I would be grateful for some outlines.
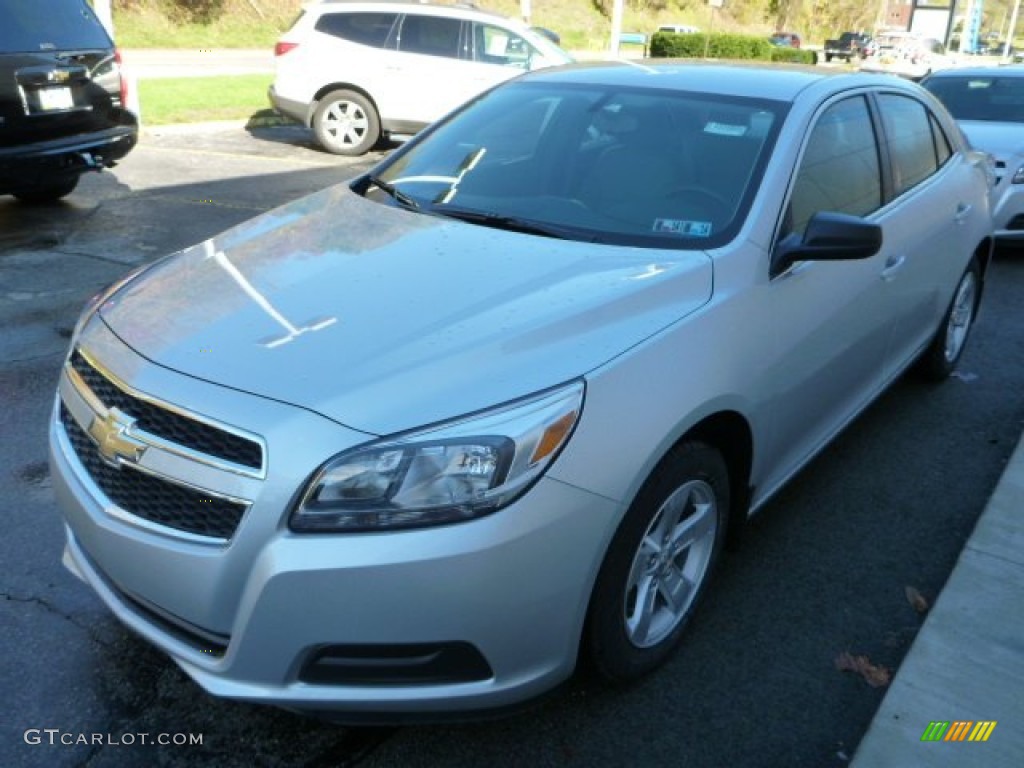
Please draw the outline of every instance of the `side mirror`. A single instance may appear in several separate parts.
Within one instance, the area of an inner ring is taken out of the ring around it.
[[[833,212],[819,212],[810,219],[803,237],[794,232],[778,242],[773,258],[772,274],[779,274],[797,261],[865,259],[875,255],[881,248],[883,240],[882,227],[855,216]]]

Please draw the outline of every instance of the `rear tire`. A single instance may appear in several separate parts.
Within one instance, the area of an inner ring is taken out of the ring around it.
[[[624,518],[609,547],[596,582],[589,609],[585,639],[590,660],[599,676],[612,683],[631,682],[663,664],[676,648],[707,585],[725,539],[730,502],[730,486],[727,465],[718,451],[702,442],[681,443],[666,456],[645,483]]]
[[[949,377],[956,368],[964,350],[971,329],[973,325],[981,294],[981,273],[976,257],[972,259],[958,284],[942,322],[934,338],[919,360],[918,366],[921,373],[928,379],[934,381],[942,381]]]
[[[51,182],[19,190],[12,193],[18,200],[28,204],[42,204],[54,202],[70,194],[77,186],[79,179],[78,174]]]
[[[356,92],[347,90],[339,90],[327,94],[320,102],[312,117],[312,126],[318,142],[328,151],[335,154],[350,156],[364,155],[378,142],[381,133],[379,116],[374,106],[367,98]]]

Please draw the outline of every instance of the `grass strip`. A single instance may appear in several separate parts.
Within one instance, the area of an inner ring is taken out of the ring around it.
[[[268,108],[267,89],[274,77],[269,74],[250,75],[143,79],[138,84],[143,124],[150,125],[246,119]]]

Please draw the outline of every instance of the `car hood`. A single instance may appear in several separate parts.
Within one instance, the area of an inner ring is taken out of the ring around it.
[[[961,120],[959,124],[964,133],[975,148],[1000,156],[1024,154],[1024,130],[1019,123],[1013,123]]]
[[[712,263],[705,252],[656,250],[580,243],[514,233],[411,212],[366,200],[341,184],[268,213],[155,264],[104,302],[98,313],[113,332],[140,354],[160,365],[196,378],[311,409],[347,426],[374,434],[394,433],[489,407],[581,376],[707,302],[712,290]]]

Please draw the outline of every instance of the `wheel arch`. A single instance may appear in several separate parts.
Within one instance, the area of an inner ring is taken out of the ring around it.
[[[974,255],[978,262],[983,281],[986,276],[988,268],[992,260],[994,251],[995,243],[994,238],[990,236],[986,236],[979,244],[975,250]]]
[[[727,543],[734,547],[739,543],[741,534],[747,519],[752,490],[750,483],[754,447],[753,432],[747,419],[737,411],[720,411],[706,417],[685,432],[673,447],[687,441],[699,441],[705,443],[719,451],[725,461],[729,471],[730,487],[730,513],[728,522]]]
[[[320,87],[316,92],[311,100],[306,113],[305,122],[307,128],[312,127],[312,120],[321,100],[334,91],[347,90],[357,93],[367,99],[373,107],[380,120],[380,110],[376,101],[370,93],[365,89],[355,84],[344,82],[333,82]]]
[[[987,273],[994,256],[995,240],[993,236],[985,236],[978,245],[973,253],[973,257],[978,265],[980,277],[977,295],[975,301],[975,313],[980,309]]]

